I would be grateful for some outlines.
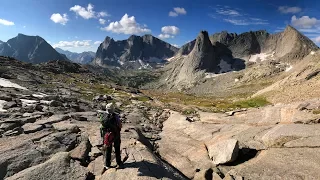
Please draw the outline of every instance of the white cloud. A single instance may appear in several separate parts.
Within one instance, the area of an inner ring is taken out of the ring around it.
[[[98,17],[107,17],[111,15],[106,12],[103,11],[98,13]]]
[[[270,24],[265,20],[254,20],[250,21],[246,19],[235,19],[225,18],[227,19],[222,19],[226,22],[228,22],[234,25],[263,25]]]
[[[314,39],[314,40],[316,43],[320,43],[320,36],[319,36]]]
[[[320,35],[320,27],[312,29],[305,28],[297,29],[301,32],[308,33],[319,33]]]
[[[234,25],[243,25],[241,26],[250,25],[264,25],[269,24],[268,21],[260,18],[257,18],[253,17],[246,13],[242,12],[242,10],[237,8],[235,9],[232,8],[228,6],[225,6],[217,5],[217,7],[211,9],[215,9],[215,14],[209,13],[208,15],[212,18],[217,19],[221,19],[226,22],[230,23]]]
[[[54,23],[60,23],[58,24],[66,25],[66,24],[69,20],[67,14],[64,14],[62,15],[58,13],[54,13],[56,14],[52,14],[50,18]]]
[[[103,25],[104,23],[105,25],[106,20],[100,18],[99,21],[99,23]]]
[[[26,28],[26,26],[23,26],[23,28]]]
[[[63,47],[67,48],[80,47],[85,47],[90,46],[91,40],[83,40],[81,41],[60,41],[52,46],[55,48],[58,47],[60,48]]]
[[[236,16],[240,16],[240,13],[238,11],[230,9],[225,9],[219,8],[221,9],[217,9],[216,12],[219,14],[223,15]]]
[[[172,44],[172,46],[179,48],[179,45],[175,44]]]
[[[174,17],[178,16],[179,15],[183,15],[187,14],[187,12],[184,8],[180,7],[176,7],[172,9],[174,10],[169,12],[169,16]]]
[[[178,7],[174,8],[174,10],[176,13],[185,15],[187,13],[185,9],[183,8]]]
[[[180,31],[178,27],[174,26],[165,26],[161,28],[161,32],[167,34],[177,35]]]
[[[315,18],[311,18],[308,16],[302,16],[301,18],[297,18],[294,14],[294,16],[292,16],[291,21],[292,25],[298,28],[312,28],[318,26],[320,24],[320,20],[319,20]]]
[[[158,36],[161,40],[162,39],[174,38],[175,37],[169,34],[161,34]]]
[[[249,25],[249,23],[244,20],[229,19],[224,19],[224,21],[228,22],[235,25]]]
[[[15,25],[14,22],[3,19],[0,19],[0,24],[7,26],[11,26]]]
[[[297,13],[302,11],[303,10],[299,7],[294,7],[284,6],[280,6],[278,9],[281,13],[286,14],[292,13],[293,14]]]
[[[70,12],[71,11],[75,12],[78,16],[80,16],[85,19],[98,18],[103,17],[107,17],[111,15],[104,11],[98,12],[96,12],[92,9],[94,9],[94,5],[93,5],[89,3],[87,7],[83,7],[79,5],[76,5],[70,8]]]
[[[71,9],[69,10],[74,12],[78,15],[85,19],[95,18],[95,11],[93,11],[94,6],[92,4],[88,4],[87,8],[83,7],[79,5],[76,5],[70,8]]]
[[[161,28],[161,32],[162,32],[158,37],[162,39],[174,38],[175,36],[175,35],[179,34],[180,31],[178,27],[174,26],[165,26]]]
[[[103,30],[115,33],[122,34],[134,34],[149,33],[152,31],[145,26],[146,25],[142,26],[138,23],[136,21],[134,16],[129,17],[128,14],[125,14],[121,19],[120,21],[111,22],[107,27],[101,28],[101,30]]]
[[[100,41],[95,41],[94,44],[97,45],[103,43]]]

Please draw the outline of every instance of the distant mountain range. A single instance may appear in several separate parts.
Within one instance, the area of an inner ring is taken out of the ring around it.
[[[95,53],[91,51],[82,52],[82,53],[71,52],[67,50],[64,50],[59,48],[55,48],[56,51],[62,54],[66,55],[67,58],[72,61],[78,63],[83,64],[87,64],[91,62],[92,62],[95,57]]]
[[[46,62],[52,60],[68,60],[67,58],[59,53],[49,44],[42,38],[38,36],[29,36],[21,34],[17,34],[19,35],[9,40],[6,42],[0,42],[0,55],[13,57],[19,60],[26,62],[35,63],[39,63]]]
[[[174,56],[179,49],[151,35],[147,35],[141,36],[132,35],[126,40],[116,41],[110,37],[106,37],[104,41],[100,45],[96,53],[96,56],[93,62],[94,65],[103,66],[112,66],[121,67],[127,69],[144,69],[156,67],[158,64],[162,65],[167,62],[166,59]]]

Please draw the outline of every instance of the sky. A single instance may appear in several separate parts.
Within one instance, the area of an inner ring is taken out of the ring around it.
[[[118,40],[126,39],[133,34],[138,35],[151,34],[175,46],[179,47],[195,38],[201,30],[206,30],[211,34],[225,30],[229,32],[241,33],[252,30],[266,30],[271,33],[276,33],[283,30],[288,25],[292,25],[314,41],[319,47],[320,43],[320,0],[314,0],[195,0],[83,0],[79,0],[75,1],[67,0],[1,0],[0,21],[0,40],[5,41],[16,36],[20,33],[28,35],[37,35],[43,38],[54,47],[57,47],[74,52],[93,51],[95,52],[102,41],[108,36]]]

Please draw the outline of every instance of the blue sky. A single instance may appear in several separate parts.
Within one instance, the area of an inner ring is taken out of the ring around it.
[[[39,35],[48,41],[52,46],[76,52],[80,52],[90,50],[95,52],[99,44],[107,35],[117,40],[127,39],[131,34],[143,35],[147,33],[158,37],[174,45],[180,46],[195,38],[200,30],[206,30],[211,34],[225,30],[238,33],[253,30],[258,30],[263,29],[273,33],[283,30],[287,24],[291,24],[313,40],[319,45],[320,41],[320,1],[316,0],[216,0],[114,0],[79,0],[75,1],[67,0],[1,0],[0,23],[0,40],[5,41],[15,36],[19,33],[30,35]]]

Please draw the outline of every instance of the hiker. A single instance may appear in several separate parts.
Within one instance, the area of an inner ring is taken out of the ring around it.
[[[103,145],[105,152],[105,162],[104,166],[105,170],[111,167],[111,163],[112,144],[114,145],[116,157],[116,160],[118,167],[122,167],[121,155],[120,146],[121,142],[120,133],[122,126],[122,124],[119,115],[115,112],[115,108],[113,104],[114,103],[110,103],[106,105],[106,112],[104,113],[100,116],[101,126],[100,130],[101,136],[103,139]]]

